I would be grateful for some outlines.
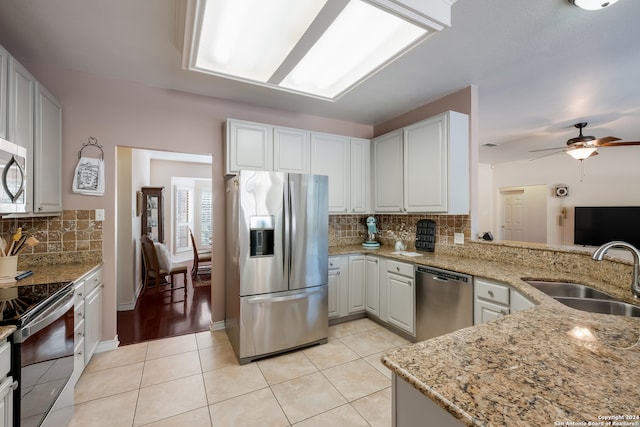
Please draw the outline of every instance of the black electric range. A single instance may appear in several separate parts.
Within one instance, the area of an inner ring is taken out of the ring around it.
[[[56,282],[47,284],[17,285],[0,288],[0,325],[15,325],[17,329],[11,337],[12,347],[11,375],[16,383],[13,413],[15,426],[25,425],[44,426],[56,425],[58,421],[49,421],[55,418],[55,414],[50,416],[57,406],[61,405],[59,397],[73,374],[74,362],[74,288],[72,282]]]
[[[26,323],[44,309],[59,296],[69,290],[73,286],[72,282],[56,282],[43,284],[21,285],[17,281],[14,285],[7,287],[0,287],[0,324],[5,325],[13,325],[20,326]]]

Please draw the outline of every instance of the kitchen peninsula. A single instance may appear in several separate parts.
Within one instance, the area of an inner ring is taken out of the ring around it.
[[[613,260],[598,264],[585,252],[511,243],[469,242],[463,246],[441,247],[434,252],[411,258],[393,254],[383,247],[376,255],[403,259],[408,262],[449,269],[502,282],[517,290],[537,305],[533,308],[502,317],[495,321],[467,328],[419,343],[409,345],[383,356],[382,361],[394,374],[394,419],[397,426],[411,425],[419,419],[424,426],[425,415],[438,425],[504,426],[523,425],[586,425],[628,416],[629,425],[639,425],[638,394],[640,355],[640,319],[578,311],[563,305],[525,283],[522,279],[562,280],[590,285],[633,304],[629,287],[631,265]],[[348,253],[348,247],[333,247],[329,253]]]

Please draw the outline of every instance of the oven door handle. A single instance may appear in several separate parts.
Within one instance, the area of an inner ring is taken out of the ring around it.
[[[40,314],[20,328],[20,332],[17,337],[17,342],[21,343],[34,334],[40,331],[57,320],[74,305],[74,289],[72,288],[71,290],[48,307]]]

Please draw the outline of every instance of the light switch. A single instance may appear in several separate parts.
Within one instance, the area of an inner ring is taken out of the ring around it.
[[[105,217],[105,213],[104,209],[96,209],[95,212],[95,220],[98,221],[104,221]]]

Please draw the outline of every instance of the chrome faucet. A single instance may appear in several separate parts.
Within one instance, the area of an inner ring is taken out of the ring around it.
[[[640,251],[632,245],[623,241],[613,241],[604,244],[595,250],[592,256],[592,259],[598,261],[602,261],[605,254],[610,248],[621,248],[628,249],[632,254],[634,259],[633,270],[633,280],[631,286],[632,295],[636,298],[640,297]]]

